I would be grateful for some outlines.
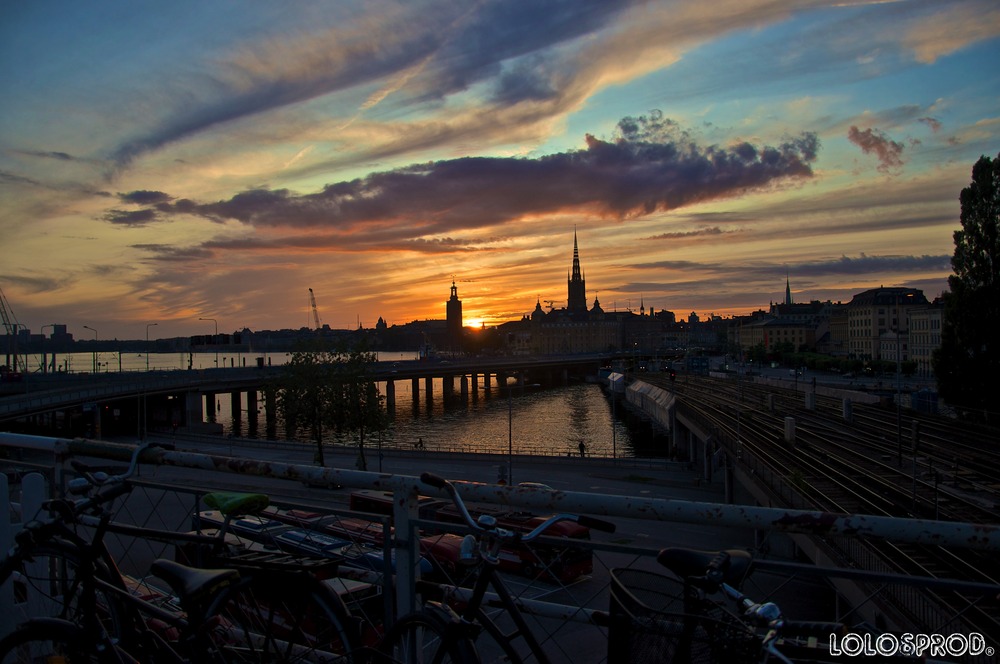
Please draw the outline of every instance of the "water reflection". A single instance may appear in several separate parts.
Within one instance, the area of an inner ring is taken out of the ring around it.
[[[440,379],[435,379],[431,392],[421,380],[417,399],[413,398],[410,381],[399,381],[396,385],[396,404],[389,429],[382,433],[381,444],[385,447],[412,449],[421,441],[426,449],[505,454],[509,451],[515,454],[579,455],[579,442],[584,442],[587,456],[663,456],[667,442],[646,427],[623,417],[623,408],[617,408],[618,419],[614,420],[612,405],[598,384],[580,384],[550,389],[493,386],[487,391],[481,384],[478,390],[469,389],[465,398],[456,387],[454,394],[445,395]],[[250,418],[244,395],[237,418],[233,418],[229,394],[217,394],[215,410],[226,434],[256,436],[265,428],[263,403],[257,404],[257,418]],[[377,446],[378,433],[368,432],[366,438],[370,450]],[[330,436],[327,443],[342,445],[355,444],[350,440],[337,440]],[[276,431],[284,432],[283,425],[279,422]]]

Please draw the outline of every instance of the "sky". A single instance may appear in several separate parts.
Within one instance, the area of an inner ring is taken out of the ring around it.
[[[930,300],[946,290],[960,210],[959,195],[980,156],[1000,156],[1000,4],[993,0],[734,0],[698,1],[508,0],[307,1],[219,0],[55,0],[3,4],[0,19],[0,287],[14,319],[38,333],[43,325],[66,324],[76,338],[127,339],[311,326],[310,287],[323,324],[342,329],[442,318],[454,280],[468,326],[517,320],[536,307],[565,307],[575,233],[590,305],[597,298],[604,310],[673,310],[679,318],[742,315],[783,300],[787,278],[794,300],[848,302],[856,293],[881,286],[919,287]]]

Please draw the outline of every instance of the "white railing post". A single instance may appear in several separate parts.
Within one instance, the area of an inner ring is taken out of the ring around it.
[[[13,540],[12,508],[9,491],[7,474],[0,474],[0,551],[5,555],[11,547]],[[10,632],[14,625],[12,620],[13,600],[13,588],[11,583],[4,583],[0,588],[0,636],[4,636]]]
[[[19,508],[11,504],[7,475],[0,475],[0,489],[3,503],[0,507],[0,555],[5,556],[13,546],[14,536],[26,520],[34,518],[46,497],[45,477],[39,473],[30,473],[23,478],[21,484],[21,500]],[[20,621],[31,615],[46,615],[40,612],[48,608],[39,604],[47,600],[37,597],[37,592],[29,595],[27,605],[16,605],[14,601],[13,581],[9,580],[0,589],[0,636],[10,633]],[[16,511],[20,512],[18,522],[11,518]],[[33,562],[26,565],[43,565],[45,562]],[[35,576],[44,579],[47,574]]]

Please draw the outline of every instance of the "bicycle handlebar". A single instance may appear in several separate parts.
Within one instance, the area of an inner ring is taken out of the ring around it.
[[[138,461],[143,452],[158,445],[151,443],[145,443],[136,447],[132,454],[128,468],[122,473],[110,476],[103,472],[94,470],[86,464],[76,459],[70,461],[70,465],[82,476],[70,482],[69,491],[75,494],[84,493],[96,488],[93,493],[85,498],[74,501],[58,499],[45,501],[42,508],[57,513],[57,520],[70,521],[76,516],[110,502],[131,491],[131,485],[125,481],[134,475],[138,467]]]
[[[531,542],[554,524],[560,521],[573,521],[584,527],[611,533],[615,532],[617,525],[590,516],[569,514],[557,514],[550,517],[526,534],[500,529],[491,529],[485,528],[474,520],[465,505],[463,500],[452,483],[445,479],[432,473],[424,472],[420,477],[422,482],[436,488],[445,490],[458,510],[465,524],[476,533],[491,533],[504,539],[517,540],[524,542]]]

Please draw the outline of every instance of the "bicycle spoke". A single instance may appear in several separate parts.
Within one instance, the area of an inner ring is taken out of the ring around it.
[[[281,662],[352,662],[356,648],[347,619],[340,609],[310,581],[301,577],[283,578],[268,579],[263,576],[250,577],[219,599],[208,620],[209,638],[221,661],[230,662],[256,661]]]

